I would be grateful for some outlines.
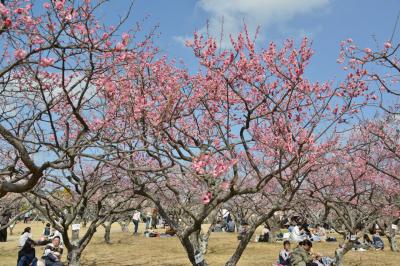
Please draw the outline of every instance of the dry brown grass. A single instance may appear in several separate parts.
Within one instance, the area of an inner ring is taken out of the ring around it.
[[[190,265],[181,244],[177,238],[147,238],[142,236],[133,236],[132,233],[122,233],[119,226],[116,223],[113,227],[111,236],[112,244],[108,245],[103,242],[103,236],[104,230],[100,228],[83,254],[82,265],[86,266],[131,265],[168,265],[173,266],[186,265]],[[387,249],[383,251],[351,252],[345,256],[345,265],[360,265],[377,266],[386,265],[400,266],[400,253],[394,253]],[[220,233],[213,233],[210,240],[209,251],[206,257],[210,265],[223,265],[235,249],[237,243],[236,234]],[[278,252],[281,248],[281,244],[257,243],[250,243],[238,264],[242,266],[259,265],[270,265],[276,261]],[[0,266],[9,266],[16,265],[17,246],[19,235],[26,225],[19,223],[14,230],[14,235],[9,237],[8,243],[0,243]],[[338,243],[315,243],[314,250],[328,256],[332,256],[334,251]],[[40,235],[44,226],[40,223],[31,223],[33,236],[36,240]],[[37,247],[37,256],[41,255],[42,248]],[[65,260],[66,255],[62,256]]]

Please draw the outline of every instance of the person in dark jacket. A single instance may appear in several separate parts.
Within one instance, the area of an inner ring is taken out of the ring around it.
[[[286,240],[285,240],[283,244],[284,248],[284,249],[280,251],[279,255],[278,264],[281,265],[290,266],[291,264],[290,255],[291,251],[290,249],[291,245],[290,241]]]
[[[17,266],[36,266],[37,264],[37,259],[35,255],[35,250],[34,246],[35,242],[32,239],[28,238],[25,242],[25,243],[21,249],[18,253],[18,255]]]
[[[266,224],[263,229],[262,231],[262,235],[260,237],[259,242],[269,242],[270,234],[270,230],[271,230],[269,225]]]
[[[313,262],[313,257],[310,255],[312,246],[312,242],[311,241],[306,239],[305,241],[299,242],[299,246],[292,251],[290,257],[291,265],[294,266],[313,266],[317,265]]]
[[[47,223],[44,229],[43,234],[44,237],[49,237],[51,233],[51,224],[49,223]]]

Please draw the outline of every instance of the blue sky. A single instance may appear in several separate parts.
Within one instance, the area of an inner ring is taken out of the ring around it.
[[[339,47],[339,42],[350,37],[361,47],[376,47],[373,36],[382,43],[390,38],[400,7],[400,0],[136,0],[134,4],[133,15],[128,21],[128,25],[149,16],[144,25],[145,31],[158,24],[160,36],[156,41],[158,46],[171,57],[184,59],[189,67],[197,69],[196,63],[191,55],[191,51],[183,46],[182,40],[191,36],[195,30],[204,30],[207,21],[210,21],[210,29],[214,34],[220,31],[220,19],[224,16],[224,34],[236,33],[244,20],[252,30],[258,25],[262,27],[258,47],[266,46],[269,41],[281,42],[287,38],[293,38],[298,41],[305,35],[312,39],[315,52],[313,62],[308,70],[309,77],[320,80],[333,79],[338,72],[339,67],[336,63]],[[111,21],[124,12],[131,1],[119,0],[112,0],[105,12],[106,17]]]

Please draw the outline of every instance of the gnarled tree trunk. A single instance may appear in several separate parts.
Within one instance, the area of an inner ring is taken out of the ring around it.
[[[208,264],[205,259],[202,262],[196,263],[196,257],[203,257],[207,250],[208,242],[208,238],[203,238],[204,234],[199,230],[186,237],[183,238],[178,236],[187,253],[189,259],[193,266],[207,266]]]
[[[111,222],[105,222],[103,225],[103,226],[105,229],[104,239],[107,244],[108,244],[112,243],[110,241],[111,228],[112,224]]]
[[[69,247],[67,256],[68,264],[70,266],[79,266],[81,265],[80,260],[82,251],[82,247],[80,246],[79,237],[79,232],[80,230],[78,226],[78,228],[74,230],[74,226],[72,226],[73,230],[72,229],[71,242],[72,246]],[[78,217],[74,220],[75,224],[80,224],[81,219],[82,218]]]
[[[75,247],[69,250],[68,251],[67,260],[68,258],[68,266],[79,266],[81,265],[80,260],[82,251],[81,248]]]
[[[398,252],[399,251],[397,242],[396,237],[396,230],[391,227],[390,226],[388,233],[387,232],[386,236],[389,242],[391,251],[396,252]]]
[[[128,225],[129,227],[129,219],[128,222],[123,220],[124,221],[120,221],[118,222],[121,228],[121,231],[124,232],[128,232],[129,230]]]
[[[344,265],[343,262],[344,255],[353,248],[354,244],[354,242],[352,241],[345,241],[342,245],[342,246],[337,249],[336,249],[335,253],[334,264],[336,266],[342,266]]]
[[[239,244],[236,249],[234,253],[229,259],[226,263],[225,266],[234,266],[237,264],[241,257],[244,251],[251,239],[257,227],[258,226],[254,226],[249,229],[249,230],[241,239]]]

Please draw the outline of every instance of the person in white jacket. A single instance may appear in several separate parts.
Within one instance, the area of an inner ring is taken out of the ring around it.
[[[300,230],[299,226],[296,224],[293,228],[290,236],[290,240],[298,242],[302,241],[306,238],[305,237],[302,233],[302,230]]]
[[[61,233],[57,230],[53,228],[53,230],[51,234],[48,238],[50,240],[55,239],[53,238],[58,237],[60,240],[61,245],[63,245],[63,238]]]
[[[31,227],[26,227],[21,235],[19,239],[19,243],[18,247],[22,248],[25,244],[25,241],[26,243],[27,239],[32,238],[31,229]]]

